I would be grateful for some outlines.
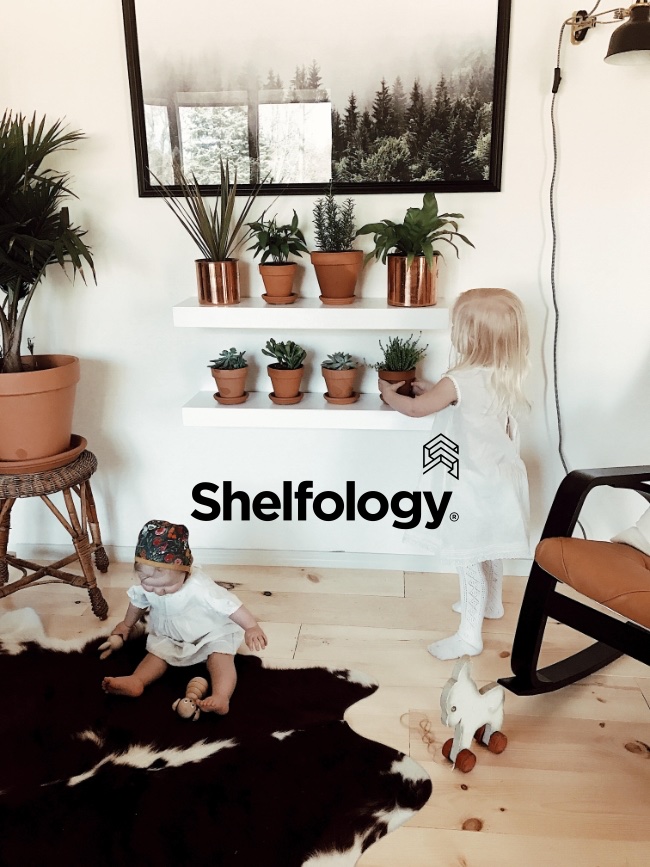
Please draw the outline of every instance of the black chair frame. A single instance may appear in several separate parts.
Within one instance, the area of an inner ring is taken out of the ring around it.
[[[534,562],[528,580],[514,639],[511,658],[513,676],[498,680],[505,687],[517,695],[533,695],[557,690],[599,670],[624,654],[650,665],[650,631],[635,623],[622,621],[566,596],[555,589],[559,581]],[[558,488],[542,533],[542,538],[572,536],[586,497],[595,488],[601,486],[635,490],[650,502],[650,466],[632,466],[619,468],[578,470],[569,473]],[[539,670],[538,662],[548,618],[556,620],[594,639],[595,643],[565,659]]]

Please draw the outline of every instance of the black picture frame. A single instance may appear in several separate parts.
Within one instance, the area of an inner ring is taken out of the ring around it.
[[[315,118],[323,131],[327,112],[331,120],[329,178],[323,177],[328,167],[314,122],[310,122],[311,146],[320,150],[314,157],[320,177],[299,181],[269,173],[272,181],[263,183],[263,194],[293,193],[320,196],[330,184],[335,193],[344,195],[419,192],[499,192],[501,183],[511,0],[493,0],[495,12],[494,33],[480,35],[494,50],[483,51],[469,72],[464,66],[426,87],[415,78],[409,92],[397,93],[398,78],[390,87],[383,77],[373,100],[366,98],[363,113],[358,109],[355,124],[354,84],[344,111],[335,106],[328,89],[320,86],[320,69],[314,59],[311,67],[297,67],[290,85],[284,88],[278,73],[275,83],[269,70],[263,89],[260,74],[256,72],[257,90],[189,91],[166,81],[166,93],[144,95],[141,52],[142,22],[138,20],[138,6],[154,0],[122,0],[139,196],[147,197],[160,195],[158,181],[180,196],[178,165],[188,174],[195,172],[191,158],[183,152],[181,124],[194,118],[195,136],[186,135],[187,141],[196,141],[208,112],[220,112],[237,132],[241,146],[224,154],[247,168],[248,176],[239,171],[238,193],[248,194],[262,178],[265,161],[275,167],[280,153],[272,150],[268,133],[262,149],[260,142],[263,130],[272,128],[268,118],[274,111],[288,130],[297,111]],[[202,178],[203,164],[194,156],[199,184],[204,195],[216,194],[219,190],[210,168]],[[427,37],[416,28],[396,26],[392,35],[397,41],[404,32],[403,52],[411,52],[414,39]],[[418,85],[422,102],[428,106],[429,118],[443,117],[442,110],[450,109],[449,122],[418,122]],[[391,98],[393,107],[393,127],[383,126],[395,135],[381,135],[382,110]],[[163,133],[155,133],[161,147],[148,143],[145,104],[150,131],[153,117]],[[465,0],[465,13],[471,4],[485,8],[486,0]],[[176,14],[187,14],[187,5],[201,0],[187,0]],[[260,28],[264,27],[263,11],[270,7],[260,5]],[[218,147],[210,159],[218,165]],[[218,16],[220,0],[212,0]],[[286,154],[296,152],[283,142]],[[166,75],[174,63],[165,63]],[[308,46],[301,55],[311,56]],[[440,28],[440,19],[430,26]],[[426,144],[418,144],[418,135]]]

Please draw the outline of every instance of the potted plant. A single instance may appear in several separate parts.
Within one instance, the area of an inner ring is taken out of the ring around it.
[[[404,381],[404,385],[398,389],[398,393],[409,396],[411,395],[411,383],[416,377],[416,365],[425,357],[428,344],[423,347],[418,346],[420,337],[414,338],[412,333],[409,338],[390,337],[385,348],[380,339],[379,345],[383,353],[383,360],[374,364],[374,369],[378,371],[379,378],[392,383]]]
[[[303,234],[299,227],[298,217],[294,209],[291,224],[278,225],[276,216],[268,220],[264,219],[265,214],[257,221],[248,224],[251,233],[256,239],[255,243],[248,248],[254,250],[254,257],[262,253],[259,269],[266,291],[262,296],[265,302],[272,304],[291,304],[298,298],[292,291],[297,265],[288,261],[290,255],[301,257],[303,252],[308,252]]]
[[[458,220],[463,218],[463,214],[449,213],[439,214],[437,201],[434,192],[428,192],[424,195],[422,208],[408,208],[403,223],[396,223],[386,219],[378,223],[367,224],[357,231],[357,235],[374,234],[374,250],[366,255],[365,262],[374,257],[388,265],[388,304],[392,306],[419,307],[435,305],[437,294],[438,257],[443,254],[436,247],[443,240],[454,248],[458,258],[459,252],[453,238],[458,238],[470,246],[474,246],[466,237],[458,232]]]
[[[274,363],[268,364],[267,369],[273,385],[273,391],[269,396],[274,403],[281,404],[291,404],[299,402],[304,396],[300,391],[300,385],[304,369],[303,363],[306,357],[307,351],[293,341],[289,341],[278,343],[272,337],[262,350],[263,354],[276,359]]]
[[[0,288],[4,294],[0,308],[2,347],[0,362],[0,461],[22,461],[60,454],[70,448],[75,393],[80,371],[79,359],[69,355],[20,355],[26,313],[50,265],[56,264],[65,270],[69,266],[74,277],[78,272],[85,283],[84,262],[95,277],[92,254],[83,239],[86,232],[72,223],[64,201],[69,195],[70,173],[44,166],[46,159],[85,137],[78,131],[67,131],[60,119],[47,127],[45,116],[38,123],[35,115],[29,121],[21,114],[5,112],[0,123]]]
[[[180,169],[178,173],[181,196],[177,198],[173,191],[157,179],[161,196],[200,250],[202,258],[196,260],[199,305],[232,305],[240,302],[239,263],[233,254],[252,236],[251,228],[244,229],[246,219],[254,202],[261,190],[263,182],[255,186],[246,199],[238,217],[234,218],[237,189],[237,176],[236,169],[231,182],[229,163],[220,161],[220,189],[212,208],[203,196],[195,176],[188,179]]]
[[[208,366],[217,385],[217,393],[213,396],[218,402],[225,405],[242,403],[247,400],[248,394],[245,390],[245,383],[248,370],[248,363],[244,357],[246,351],[239,351],[234,347],[222,350],[218,358],[212,360]]]
[[[336,305],[350,304],[354,301],[356,284],[363,264],[363,252],[351,249],[355,238],[354,200],[350,198],[346,199],[340,204],[336,201],[330,186],[329,192],[323,197],[316,200],[313,211],[313,220],[317,250],[310,254],[321,291],[320,299],[323,304]]]
[[[359,399],[360,393],[354,391],[355,380],[359,364],[349,353],[337,352],[329,355],[322,363],[321,368],[327,388],[324,398],[329,402],[336,404],[346,404],[355,402]]]

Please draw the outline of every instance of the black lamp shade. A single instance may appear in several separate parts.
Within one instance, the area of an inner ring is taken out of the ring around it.
[[[650,3],[642,3],[631,7],[629,20],[616,29],[612,35],[610,41],[608,51],[605,57],[605,62],[616,65],[632,65],[650,63]]]

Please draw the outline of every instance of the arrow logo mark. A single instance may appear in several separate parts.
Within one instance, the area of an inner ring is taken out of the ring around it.
[[[423,470],[425,473],[442,463],[446,467],[449,474],[458,480],[459,476],[459,445],[441,433],[423,445]]]

